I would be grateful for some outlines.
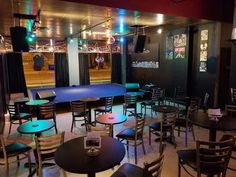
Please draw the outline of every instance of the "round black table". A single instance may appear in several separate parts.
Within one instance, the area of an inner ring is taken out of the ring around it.
[[[125,155],[125,150],[124,145],[117,140],[113,138],[109,137],[101,137],[101,146],[100,153],[98,156],[94,156],[92,157],[87,155],[87,151],[84,147],[84,138],[82,137],[78,137],[80,138],[73,139],[69,141],[64,143],[59,147],[55,153],[55,160],[56,164],[66,171],[73,173],[84,174],[88,174],[88,177],[95,177],[95,173],[103,171],[111,168],[117,165],[121,162]]]
[[[105,113],[107,114],[102,114],[97,116],[96,118],[96,122],[103,124],[110,125],[111,127],[111,135],[113,138],[113,125],[115,124],[119,124],[124,122],[128,119],[127,118],[125,115],[121,114],[109,113]]]
[[[46,131],[52,128],[53,126],[54,128],[54,122],[49,120],[32,120],[34,121],[30,121],[20,125],[17,129],[18,132],[24,134],[36,134],[34,135],[39,136],[41,132]]]
[[[216,141],[216,135],[217,131],[231,131],[236,130],[236,117],[232,117],[224,115],[220,118],[219,117],[218,121],[212,120],[208,117],[208,114],[204,112],[198,111],[197,115],[196,116],[192,116],[193,118],[189,120],[192,124],[199,126],[203,128],[209,129],[209,141]]]
[[[154,110],[152,111],[159,112],[165,114],[169,113],[173,113],[179,110],[178,109],[178,108],[174,106],[166,105],[154,105],[152,109]]]

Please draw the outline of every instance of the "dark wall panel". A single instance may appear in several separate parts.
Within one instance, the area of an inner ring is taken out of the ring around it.
[[[186,88],[187,80],[188,59],[187,52],[187,47],[184,59],[174,59],[170,60],[165,58],[165,48],[166,44],[165,43],[166,35],[169,35],[169,33],[159,34],[156,33],[156,29],[146,32],[147,40],[145,45],[145,49],[149,50],[149,53],[145,53],[140,54],[130,53],[127,63],[128,64],[127,75],[127,82],[138,82],[142,85],[150,83],[156,84],[158,86],[166,89],[167,95],[172,95],[174,88],[178,86]],[[134,61],[144,61],[142,60],[149,61],[159,61],[159,68],[155,69],[151,68],[135,68],[131,67],[131,62]],[[185,28],[171,31],[172,35],[178,34],[187,32]]]

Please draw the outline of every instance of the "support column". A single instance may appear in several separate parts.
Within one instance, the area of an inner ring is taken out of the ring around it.
[[[121,44],[121,81],[123,85],[126,83],[126,67],[127,51],[127,40],[125,39],[126,40],[122,43]]]
[[[70,86],[74,85],[78,85],[80,84],[79,75],[79,65],[78,48],[78,38],[68,38],[67,41],[67,48],[68,58],[69,74],[69,82]]]

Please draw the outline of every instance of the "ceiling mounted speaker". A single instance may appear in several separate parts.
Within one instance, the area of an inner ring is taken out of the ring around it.
[[[15,52],[28,52],[29,50],[29,45],[26,39],[27,35],[27,31],[25,27],[21,27],[17,26],[18,27],[11,27],[10,29],[11,39],[14,53]]]

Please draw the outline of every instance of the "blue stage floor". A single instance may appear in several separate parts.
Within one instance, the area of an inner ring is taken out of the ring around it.
[[[101,98],[111,96],[121,96],[125,94],[126,90],[124,86],[122,85],[116,84],[110,83],[112,84],[104,84],[88,85],[84,86],[68,87],[48,88],[36,88],[30,89],[29,95],[30,93],[32,96],[31,98],[35,99],[35,96],[37,91],[48,90],[54,90],[56,94],[56,99],[54,100],[58,103],[61,103],[79,100],[79,99],[89,97],[97,97]]]

